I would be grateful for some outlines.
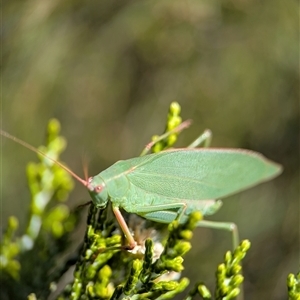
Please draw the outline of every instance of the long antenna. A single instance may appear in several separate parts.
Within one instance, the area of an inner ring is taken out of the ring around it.
[[[0,134],[7,138],[8,138],[17,143],[36,153],[41,155],[46,158],[50,160],[54,163],[56,164],[66,171],[81,183],[85,186],[87,186],[88,182],[85,180],[84,180],[77,175],[72,171],[64,165],[58,161],[57,161],[49,156],[43,152],[34,147],[27,143],[21,140],[1,129],[0,130]]]

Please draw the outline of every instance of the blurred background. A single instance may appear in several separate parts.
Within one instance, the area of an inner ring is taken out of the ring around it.
[[[181,103],[183,119],[193,119],[193,126],[181,135],[178,146],[185,146],[208,127],[214,132],[212,147],[242,147],[260,152],[284,166],[284,173],[273,181],[226,199],[222,208],[211,220],[232,221],[238,225],[242,239],[249,238],[253,245],[244,262],[245,299],[286,299],[286,277],[290,272],[297,273],[299,266],[299,64],[298,6],[296,1],[212,0],[89,1],[25,0],[3,2],[2,91],[1,121],[3,129],[36,146],[44,142],[47,121],[54,116],[62,123],[62,134],[67,138],[68,147],[61,159],[82,177],[82,159],[87,156],[89,163],[89,174],[94,175],[120,159],[137,156],[152,136],[163,132],[169,105],[173,100]],[[16,215],[24,225],[29,201],[25,172],[26,163],[36,156],[23,147],[4,139],[2,143],[1,189],[2,231],[9,215]],[[212,287],[216,265],[221,261],[226,250],[231,249],[231,237],[229,233],[197,228],[194,238],[192,251],[186,256],[185,275],[196,281],[202,280]],[[85,189],[78,184],[68,204],[73,207],[88,200]]]

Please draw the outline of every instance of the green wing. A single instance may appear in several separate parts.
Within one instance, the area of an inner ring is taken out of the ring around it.
[[[157,196],[177,199],[196,200],[216,199],[230,195],[241,191],[273,178],[281,172],[281,166],[252,151],[239,149],[213,149],[183,149],[171,150],[123,161],[132,167],[126,172],[126,176],[130,183],[149,195],[152,194]]]

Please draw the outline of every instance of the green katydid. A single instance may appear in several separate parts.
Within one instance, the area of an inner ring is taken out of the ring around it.
[[[281,166],[267,159],[260,154],[249,150],[239,149],[193,148],[208,138],[210,134],[201,135],[195,143],[191,144],[189,148],[167,150],[157,153],[119,161],[97,175],[86,180],[82,179],[61,163],[53,159],[34,147],[2,130],[2,135],[51,160],[67,171],[87,188],[95,207],[104,208],[111,201],[114,214],[128,242],[128,249],[133,249],[136,243],[120,211],[120,207],[129,213],[134,213],[142,217],[156,222],[169,223],[177,218],[180,222],[184,222],[192,211],[200,211],[203,216],[214,214],[221,206],[220,198],[226,197],[271,179],[280,174]],[[237,231],[232,223],[221,223],[203,220],[199,222],[199,226],[231,230],[234,237],[234,246],[238,243]],[[189,122],[185,122],[168,134],[179,131],[188,126]],[[146,148],[143,154],[148,153]]]

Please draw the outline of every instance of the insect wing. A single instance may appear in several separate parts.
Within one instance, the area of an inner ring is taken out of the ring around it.
[[[196,200],[215,199],[233,194],[241,191],[273,178],[281,172],[281,166],[267,159],[262,155],[252,151],[240,149],[176,149],[162,152],[134,159],[133,164],[137,164],[127,173],[127,177],[131,184],[137,187],[145,193],[165,197],[177,199]]]

